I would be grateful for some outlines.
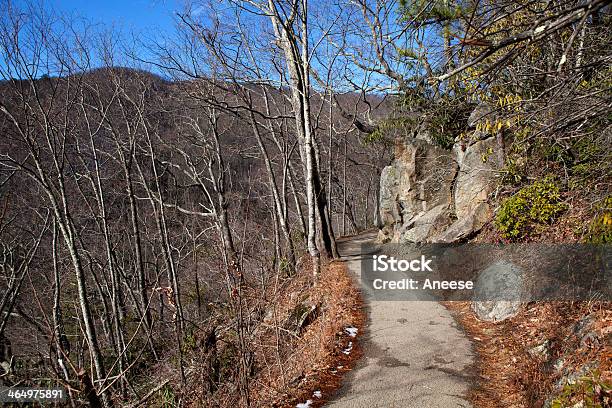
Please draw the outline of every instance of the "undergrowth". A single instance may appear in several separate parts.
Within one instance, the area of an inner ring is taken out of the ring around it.
[[[548,225],[561,213],[567,208],[567,205],[561,201],[561,195],[558,186],[552,177],[546,177],[543,179],[535,182],[521,189],[515,194],[503,201],[497,214],[495,220],[495,225],[505,238],[513,240],[521,239],[538,230],[543,226]]]

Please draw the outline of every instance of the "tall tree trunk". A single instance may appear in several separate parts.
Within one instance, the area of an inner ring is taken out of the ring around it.
[[[320,253],[316,243],[316,234],[317,197],[315,190],[315,184],[318,180],[316,159],[314,155],[314,139],[310,119],[309,59],[307,8],[307,0],[301,0],[301,5],[294,4],[295,11],[300,17],[301,39],[296,34],[295,27],[283,20],[274,0],[268,0],[268,6],[276,37],[280,44],[283,51],[290,78],[291,98],[295,119],[297,133],[301,146],[301,154],[303,165],[307,206],[307,247],[312,260],[313,273],[316,278],[320,272]]]
[[[300,200],[297,191],[294,180],[294,173],[292,164],[288,161],[288,179],[293,198],[296,211],[300,225],[303,239],[306,239],[307,235],[307,228],[304,217]]]
[[[52,232],[52,250],[54,281],[53,309],[53,329],[55,341],[56,353],[56,358],[62,374],[65,381],[70,382],[70,377],[66,365],[66,361],[69,357],[70,349],[70,344],[65,333],[63,322],[60,300],[61,286],[60,276],[58,262],[59,249],[58,242],[57,224],[54,220]],[[72,395],[72,390],[68,389],[68,393],[71,406],[75,407]]]
[[[130,147],[130,162],[126,164],[125,157],[122,157],[122,165],[126,181],[128,198],[130,210],[130,220],[133,238],[134,238],[134,249],[136,266],[137,282],[137,286],[141,313],[147,333],[150,333],[153,329],[153,323],[151,313],[150,301],[146,285],[146,278],[142,250],[142,243],[138,218],[138,213],[133,186],[133,183],[130,164],[135,158],[133,154],[133,147]],[[147,335],[149,347],[156,361],[158,356],[152,340],[151,336]]]
[[[332,227],[329,218],[327,202],[327,196],[322,184],[318,171],[313,176],[313,181],[316,198],[316,208],[317,216],[320,221],[321,227],[320,236],[323,242],[326,255],[331,258],[337,258],[337,252]]]
[[[147,145],[156,193],[152,192],[147,185],[147,179],[137,160],[136,163],[141,179],[142,183],[145,188],[150,203],[161,242],[162,254],[166,268],[168,283],[172,291],[170,298],[172,299],[173,306],[175,310],[173,317],[175,337],[179,355],[179,360],[178,362],[181,380],[184,384],[186,380],[183,361],[182,350],[182,338],[185,332],[184,327],[183,311],[180,293],[180,288],[172,250],[170,245],[166,219],[163,193],[160,182],[160,177],[157,168],[158,165],[151,138],[144,118],[141,113],[141,118],[147,140]],[[157,200],[153,195],[158,194]]]
[[[344,140],[344,144],[343,167],[343,179],[342,192],[343,196],[342,200],[343,204],[342,217],[342,235],[347,235],[346,225],[347,213],[346,215],[347,201],[346,175],[347,163],[347,135],[345,135]]]
[[[94,177],[91,178],[92,186],[95,192],[105,245],[105,249],[111,282],[111,304],[115,341],[119,373],[123,372],[127,362],[125,360],[126,348],[122,323],[122,307],[121,309],[122,297],[120,279],[118,271],[116,269],[112,251],[112,244],[107,219],[105,199],[102,184],[97,149],[94,140],[94,133],[89,132],[90,137],[91,151],[94,167]],[[125,395],[125,383],[121,380],[121,394]]]
[[[103,359],[97,337],[94,320],[92,315],[84,270],[81,257],[78,250],[77,245],[76,233],[68,206],[63,176],[61,168],[55,159],[55,165],[57,172],[59,201],[52,189],[46,173],[44,171],[38,156],[34,155],[34,160],[38,175],[38,180],[48,196],[56,220],[69,253],[70,258],[75,271],[77,289],[83,324],[90,354],[92,358],[96,372],[96,377],[101,380],[106,378],[106,372],[104,366]],[[110,407],[112,404],[106,392],[101,395],[105,406]],[[60,207],[60,200],[62,204]]]
[[[269,183],[273,198],[273,202],[276,213],[276,218],[280,224],[280,228],[284,236],[287,247],[286,253],[287,259],[291,268],[295,268],[295,257],[293,244],[287,220],[283,213],[283,209],[272,165],[258,126],[252,111],[250,111],[249,114],[252,128],[262,155],[268,175]]]

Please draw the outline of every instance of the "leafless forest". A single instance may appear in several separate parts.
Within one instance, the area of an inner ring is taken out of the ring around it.
[[[52,12],[44,3],[18,3],[2,0],[0,4],[0,355],[2,385],[61,386],[70,391],[67,404],[74,406],[253,406],[253,381],[266,364],[283,365],[287,354],[270,352],[265,364],[255,350],[263,331],[280,344],[296,335],[285,327],[270,329],[269,315],[279,294],[296,276],[305,275],[314,283],[327,261],[337,257],[335,238],[377,226],[379,173],[392,157],[392,136],[409,132],[409,126],[431,126],[434,136],[457,138],[479,96],[514,95],[511,103],[500,106],[498,118],[510,132],[549,141],[553,154],[578,160],[584,140],[605,147],[592,150],[586,179],[609,179],[608,144],[610,67],[607,0],[539,2],[535,1],[388,2],[204,1],[196,14],[190,6],[176,16],[176,36],[160,40],[119,36]],[[508,178],[516,181],[543,162],[514,163]],[[608,183],[598,193],[585,188],[592,209],[605,200]],[[568,163],[556,159],[552,168],[567,175]]]

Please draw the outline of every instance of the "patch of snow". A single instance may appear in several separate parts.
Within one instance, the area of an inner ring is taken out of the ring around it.
[[[356,337],[357,333],[358,333],[358,329],[354,327],[348,327],[344,329],[347,334],[351,337]]]
[[[538,34],[546,30],[547,26],[545,25],[538,27],[534,30],[534,34]]]
[[[342,351],[344,354],[349,355],[352,350],[353,346],[353,343],[351,342],[349,342],[348,347]]]
[[[308,400],[304,403],[298,403],[296,406],[296,408],[310,408],[313,402],[312,400]]]
[[[318,390],[317,390],[313,392],[313,396],[317,398],[321,398],[322,396],[322,392]]]

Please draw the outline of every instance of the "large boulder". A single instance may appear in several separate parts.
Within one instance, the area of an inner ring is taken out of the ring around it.
[[[397,142],[394,162],[385,168],[381,174],[380,197],[380,217],[383,224],[381,236],[383,240],[391,240],[397,242],[418,242],[439,231],[442,226],[450,225],[450,210],[452,202],[452,184],[457,171],[457,165],[450,152],[421,139],[412,139],[408,142]],[[417,227],[419,231],[409,231]]]
[[[397,202],[400,175],[402,171],[400,164],[394,162],[393,164],[384,168],[381,173],[380,180],[379,210],[380,220],[383,225],[383,229],[386,226],[391,226],[396,222],[400,220],[399,208]]]
[[[487,321],[501,321],[516,316],[525,297],[524,290],[525,275],[523,269],[509,261],[504,260],[500,260],[491,265],[480,272],[475,283],[474,290],[475,292],[472,304],[472,308],[479,319]]]
[[[402,226],[398,231],[399,237],[399,242],[421,243],[429,241],[430,237],[435,236],[443,232],[451,223],[450,211],[448,203],[442,203],[426,211],[419,213]]]
[[[434,242],[457,242],[468,238],[480,230],[492,217],[493,211],[488,202],[489,196],[495,188],[497,171],[503,166],[502,160],[497,152],[498,148],[498,142],[493,136],[485,139],[476,141],[468,146],[457,144],[452,149],[459,168],[453,187],[453,209],[456,220],[446,229],[430,240]]]
[[[456,145],[453,150],[454,156],[459,166],[459,171],[455,180],[454,193],[454,207],[455,213],[458,219],[466,217],[481,203],[486,203],[489,195],[494,189],[497,171],[502,167],[503,163],[500,163],[499,156],[496,152],[497,146],[496,138],[490,136],[489,138],[477,141],[464,149],[460,146]]]
[[[430,239],[431,242],[438,243],[450,243],[464,241],[480,230],[484,224],[490,220],[493,212],[490,205],[485,202],[480,202],[465,216],[456,220],[448,227]]]

